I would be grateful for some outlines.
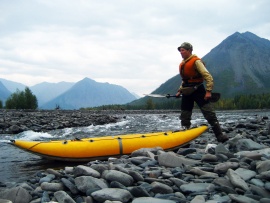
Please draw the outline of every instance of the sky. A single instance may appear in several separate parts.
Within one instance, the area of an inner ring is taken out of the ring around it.
[[[236,32],[243,33],[247,31],[251,32],[262,38],[270,40],[270,5],[269,0],[164,0],[11,0],[0,0],[0,77],[12,81],[21,83],[29,87],[44,82],[56,83],[61,82],[77,82],[87,77],[99,82],[105,82],[122,86],[132,93],[142,96],[152,92],[169,79],[178,74],[178,66],[182,59],[176,48],[183,42],[190,42],[193,46],[193,53],[202,58],[225,39]]]

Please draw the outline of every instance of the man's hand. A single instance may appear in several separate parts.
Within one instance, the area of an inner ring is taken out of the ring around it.
[[[181,93],[182,92],[178,91],[175,96],[178,97],[180,97]]]
[[[207,100],[211,98],[212,96],[211,91],[206,91],[206,93],[204,97],[205,100]]]

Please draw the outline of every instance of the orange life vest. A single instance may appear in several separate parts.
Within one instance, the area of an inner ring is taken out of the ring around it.
[[[200,73],[196,70],[196,66],[195,61],[201,59],[196,56],[194,56],[189,59],[189,60],[184,62],[184,61],[180,63],[179,67],[179,71],[181,76],[184,83],[202,83],[204,79],[203,78]]]

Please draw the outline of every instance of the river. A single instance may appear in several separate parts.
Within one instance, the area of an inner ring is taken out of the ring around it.
[[[69,128],[43,133],[30,131],[26,131],[16,135],[0,135],[0,183],[15,182],[22,182],[28,180],[35,173],[48,168],[53,168],[58,169],[67,166],[72,166],[80,164],[78,163],[63,162],[47,160],[21,150],[9,144],[11,139],[34,140],[68,139],[92,137],[97,137],[109,135],[115,135],[137,133],[142,133],[162,131],[179,130],[180,126],[179,113],[169,112],[171,113],[151,114],[138,114],[116,115],[122,118],[119,122],[112,124],[101,125],[76,128]],[[235,123],[239,121],[244,121],[247,119],[253,119],[257,116],[270,118],[270,110],[252,110],[248,111],[221,111],[216,113],[220,122],[221,126],[227,123]],[[192,125],[198,125],[205,123],[207,123],[200,112],[194,112],[192,118]]]

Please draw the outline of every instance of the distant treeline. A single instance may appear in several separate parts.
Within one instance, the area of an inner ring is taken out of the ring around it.
[[[231,98],[226,99],[222,99],[215,104],[216,109],[223,110],[229,110],[240,109],[238,110],[247,109],[270,109],[270,95],[269,93],[267,94],[258,94],[240,95],[233,97],[235,98],[229,99]]]
[[[247,95],[238,95],[233,98],[221,98],[218,102],[214,103],[215,109],[218,110],[233,110],[254,109],[270,109],[270,94],[251,94]],[[106,105],[98,107],[91,108],[87,108],[87,109],[96,110],[151,110],[155,109],[159,110],[164,109],[180,109],[181,99],[165,100],[162,102],[155,103],[150,97],[144,105]]]
[[[3,103],[1,99],[0,101],[0,108],[13,109],[37,109],[38,105],[38,102],[36,97],[29,88],[30,87],[25,87],[25,91],[21,91],[17,89],[15,93],[11,94],[7,99],[5,103],[5,106],[3,106]]]

